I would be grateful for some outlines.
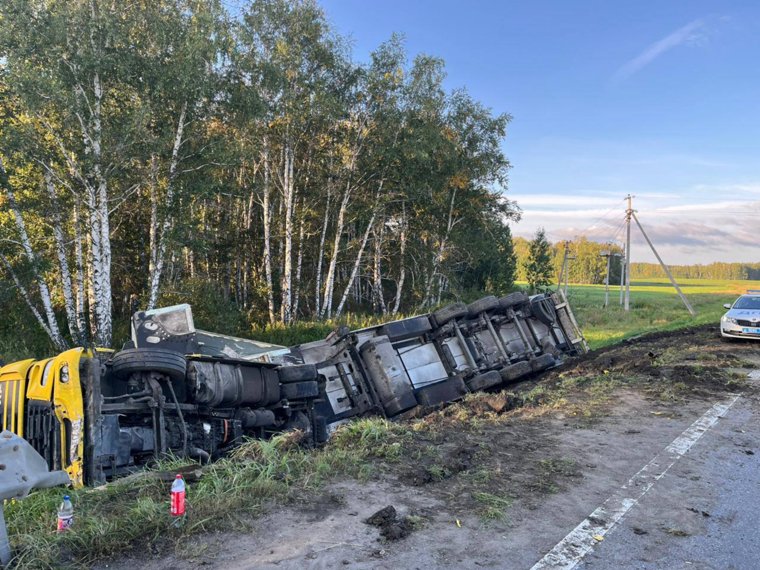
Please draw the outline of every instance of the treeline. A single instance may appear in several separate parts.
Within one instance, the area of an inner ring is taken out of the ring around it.
[[[424,55],[408,61],[401,39],[393,37],[373,51],[369,63],[357,63],[318,5],[308,0],[259,0],[245,4],[234,19],[217,0],[158,0],[117,3],[94,0],[4,0],[0,5],[0,259],[0,277],[6,282],[1,301],[10,314],[23,306],[25,322],[37,322],[58,349],[91,341],[106,346],[112,344],[114,315],[125,317],[133,310],[179,300],[240,309],[249,322],[282,323],[339,316],[350,309],[392,314],[429,307],[468,290],[504,291],[513,284],[515,264],[508,222],[517,218],[516,206],[503,197],[509,163],[500,148],[510,116],[495,115],[463,90],[446,92],[444,61]]]
[[[612,259],[610,266],[610,284],[620,283],[623,249],[617,244],[592,242],[583,236],[575,240],[551,244],[547,242],[550,260],[546,263],[545,272],[552,283],[556,283],[561,272],[566,246],[569,253],[569,282],[585,284],[603,284],[606,273],[606,259],[601,253],[611,252],[620,256]],[[760,263],[737,263],[715,262],[708,264],[680,265],[669,265],[670,269],[675,278],[723,280],[760,280]],[[528,268],[530,264],[530,241],[521,237],[514,237],[513,247],[517,260],[516,279],[520,281],[530,281]],[[659,264],[631,262],[631,279],[659,278],[666,276]]]
[[[572,241],[549,244],[550,260],[546,265],[545,271],[551,282],[556,283],[561,273],[566,246],[568,248],[569,256],[575,258],[568,261],[568,281],[572,283],[597,284],[603,284],[605,279],[607,264],[606,258],[601,256],[604,251],[622,255],[622,248],[618,245],[591,241],[584,237]],[[530,241],[521,237],[515,237],[512,242],[517,260],[516,279],[522,281],[530,281],[528,273]],[[621,257],[613,257],[610,264],[610,284],[620,283],[621,263]]]
[[[737,263],[716,262],[708,264],[680,265],[672,265],[668,267],[676,278],[708,279],[715,280],[760,280],[760,263]],[[646,263],[631,263],[632,278],[646,278],[663,276],[662,268],[658,264]]]

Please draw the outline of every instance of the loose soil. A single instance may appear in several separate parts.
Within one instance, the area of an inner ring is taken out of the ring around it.
[[[721,342],[713,326],[652,334],[585,355],[505,392],[476,395],[420,418],[406,420],[410,430],[399,455],[369,461],[366,479],[336,478],[317,492],[297,497],[291,505],[273,507],[260,518],[241,521],[240,529],[207,533],[176,545],[174,552],[111,561],[98,568],[188,569],[203,566],[228,568],[396,568],[467,567],[528,568],[608,496],[717,401],[725,400],[729,393],[741,393],[748,405],[760,407],[757,387],[747,374],[760,366],[760,344]],[[658,532],[676,541],[680,526],[633,528],[636,535]],[[708,519],[708,514],[684,509],[685,515]],[[698,478],[681,483],[685,495]],[[741,450],[754,453],[748,444]]]

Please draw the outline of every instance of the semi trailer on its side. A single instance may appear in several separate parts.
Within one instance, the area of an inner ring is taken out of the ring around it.
[[[501,298],[489,296],[467,305],[456,303],[430,313],[358,330],[338,329],[325,339],[288,348],[195,329],[189,304],[136,313],[132,319],[132,338],[121,350],[76,348],[47,359],[15,361],[0,368],[0,411],[3,427],[25,438],[47,460],[50,470],[66,469],[74,485],[97,484],[140,468],[169,452],[205,461],[220,456],[247,437],[265,438],[284,430],[300,429],[309,445],[323,443],[336,425],[354,417],[373,414],[395,419],[418,407],[432,408],[461,398],[469,392],[499,388],[559,364],[563,358],[588,351],[568,303],[556,294],[527,295],[516,292]]]

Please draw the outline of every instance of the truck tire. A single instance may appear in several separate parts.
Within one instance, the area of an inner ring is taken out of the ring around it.
[[[452,320],[467,316],[469,313],[467,306],[463,303],[454,303],[433,312],[430,316],[430,321],[433,327],[440,327]]]
[[[525,293],[517,291],[509,294],[499,299],[499,305],[502,310],[506,310],[512,308],[525,302],[529,300],[529,297]]]
[[[526,361],[522,361],[503,368],[500,371],[500,375],[504,382],[512,382],[531,373],[533,371],[530,363]]]
[[[420,389],[415,394],[418,403],[422,406],[428,408],[457,400],[461,398],[469,392],[462,378],[457,376],[444,381],[438,382]]]
[[[499,301],[496,297],[491,295],[492,296],[487,296],[471,303],[467,306],[469,312],[469,316],[474,317],[484,312],[490,311],[499,307]]]
[[[126,378],[133,373],[146,372],[156,372],[167,376],[174,380],[183,380],[186,374],[187,362],[185,356],[177,352],[158,348],[137,348],[124,350],[116,353],[111,359],[111,369],[114,375],[120,378]]]
[[[386,324],[381,327],[378,334],[383,335],[388,337],[390,341],[399,341],[422,336],[432,330],[431,324],[428,318],[422,316],[391,322]]]
[[[553,302],[547,297],[533,299],[531,302],[531,312],[539,321],[548,326],[553,325],[556,320],[556,311],[554,308]]]
[[[280,385],[281,395],[284,399],[291,400],[298,400],[316,398],[319,394],[319,387],[317,381],[307,381],[303,382],[294,382]]]
[[[278,368],[277,370],[280,382],[284,384],[313,381],[317,380],[318,376],[317,367],[313,364],[301,364],[299,365],[285,365]]]
[[[496,386],[502,382],[502,377],[498,371],[490,371],[482,374],[478,374],[467,380],[465,382],[469,389],[473,392],[486,390],[495,386]]]
[[[554,366],[556,363],[555,357],[550,354],[544,354],[530,361],[531,366],[531,370],[534,372],[545,370]]]

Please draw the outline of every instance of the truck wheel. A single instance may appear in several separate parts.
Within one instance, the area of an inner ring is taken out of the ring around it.
[[[426,317],[420,316],[387,323],[380,328],[379,335],[387,336],[390,341],[399,341],[422,336],[432,330],[430,322]]]
[[[282,366],[277,369],[279,379],[282,384],[301,382],[315,381],[318,376],[317,367],[313,364],[302,364],[300,365],[286,365]]]
[[[530,363],[525,361],[523,361],[511,365],[501,369],[500,374],[502,378],[505,382],[511,382],[516,380],[531,373],[532,369]]]
[[[461,398],[467,394],[468,390],[463,380],[459,377],[452,377],[447,380],[436,383],[417,390],[415,395],[419,404],[420,405],[427,408],[455,401]]]
[[[473,377],[465,381],[469,389],[474,392],[477,391],[482,391],[494,387],[502,382],[502,377],[498,371],[490,371],[485,373],[473,376]]]
[[[502,310],[506,310],[512,308],[529,300],[529,297],[525,293],[517,291],[509,294],[499,299],[499,305]]]
[[[556,363],[555,358],[550,354],[543,354],[530,362],[532,371],[536,372],[547,369],[553,367]]]
[[[283,398],[290,400],[298,400],[316,398],[319,394],[319,387],[317,381],[307,381],[305,382],[294,382],[281,385],[281,394]]]
[[[460,318],[468,315],[469,313],[467,306],[463,303],[454,303],[433,312],[430,316],[430,320],[433,327],[439,327],[444,325],[454,319]]]
[[[111,359],[111,369],[114,375],[120,378],[125,378],[134,373],[145,372],[156,372],[167,376],[175,380],[181,380],[185,378],[187,363],[185,356],[177,352],[156,348],[139,348],[123,350],[116,353]]]
[[[531,308],[533,315],[541,322],[550,327],[556,321],[556,311],[551,300],[545,297],[541,298],[531,300]]]
[[[467,306],[469,312],[469,316],[473,317],[485,312],[490,311],[499,307],[499,301],[496,297],[491,295],[492,296],[487,296],[471,303]]]

